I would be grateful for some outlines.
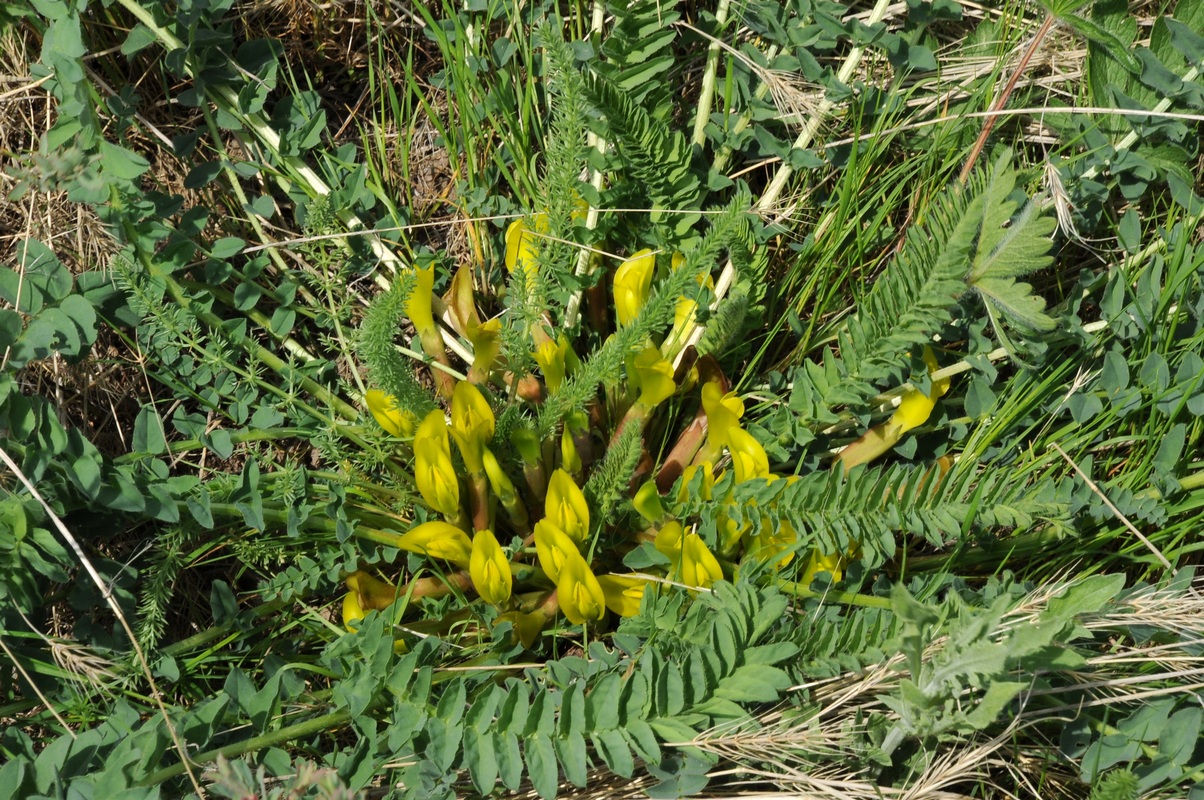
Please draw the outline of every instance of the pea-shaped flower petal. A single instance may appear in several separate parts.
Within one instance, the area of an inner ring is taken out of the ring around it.
[[[549,339],[540,343],[535,350],[534,357],[544,377],[545,384],[550,394],[555,394],[563,383],[566,372],[565,354],[560,344]]]
[[[643,578],[627,575],[610,575],[597,576],[597,580],[603,591],[607,608],[616,614],[623,617],[628,617],[636,615],[640,608],[644,591],[649,581]]]
[[[483,469],[482,455],[485,445],[492,439],[495,429],[495,418],[493,412],[484,396],[476,386],[465,380],[456,384],[451,403],[451,434],[456,440],[467,469],[472,473],[481,473]]]
[[[654,546],[658,551],[675,561],[681,552],[684,530],[680,522],[670,521],[661,527],[655,537]]]
[[[750,434],[739,427],[735,427],[728,431],[727,439],[732,458],[733,467],[737,483],[756,478],[766,478],[770,476],[768,457],[762,445]]]
[[[434,273],[434,265],[423,269],[415,269],[414,273],[416,280],[405,304],[406,313],[419,333],[438,330],[432,312]]]
[[[697,533],[686,534],[682,541],[680,580],[689,586],[699,588],[709,588],[714,582],[723,578],[723,574],[720,564]]]
[[[558,468],[550,477],[545,502],[545,517],[577,543],[583,542],[588,534],[589,526],[589,512],[587,503],[584,495],[569,473]]]
[[[538,214],[533,217],[533,223],[530,227],[525,219],[518,219],[511,223],[507,230],[505,238],[506,245],[505,264],[508,272],[512,273],[517,269],[521,269],[529,276],[538,268],[537,257],[541,238],[536,234],[546,232],[547,226],[547,217],[543,214]]]
[[[589,621],[601,620],[605,614],[606,608],[605,596],[597,578],[596,578],[583,558],[578,553],[575,558],[570,560],[563,566],[557,584],[560,609],[568,620],[575,624],[584,624]]]
[[[436,444],[440,450],[450,458],[450,449],[448,429],[443,411],[436,409],[429,412],[419,425],[415,433],[414,442],[415,450],[424,442],[431,442]]]
[[[649,298],[652,279],[655,268],[655,255],[650,249],[644,249],[635,253],[618,267],[614,280],[614,302],[619,326],[628,325],[635,319]]]
[[[707,433],[708,441],[716,450],[726,444],[730,431],[739,427],[739,421],[744,412],[743,402],[734,391],[724,394],[718,381],[712,380],[703,385],[701,394],[702,404],[707,417]]]
[[[350,632],[355,632],[358,628],[364,617],[365,613],[359,601],[358,593],[354,591],[350,591],[343,597],[342,608],[342,620],[345,628]]]
[[[494,605],[500,605],[509,599],[512,589],[512,574],[509,562],[493,533],[488,530],[476,531],[472,541],[472,549],[469,564],[469,574],[478,593],[483,599]]]
[[[640,391],[638,402],[649,408],[654,407],[672,395],[677,390],[673,378],[674,371],[671,362],[663,357],[658,347],[648,347],[634,357],[628,366]]]
[[[398,542],[398,547],[405,550],[452,562],[463,569],[469,566],[472,549],[472,542],[464,531],[448,523],[441,521],[430,521],[417,526],[402,536]]]
[[[576,543],[547,518],[536,523],[534,530],[534,539],[538,559],[544,572],[554,583],[558,583],[564,565],[574,558],[580,558],[580,553]]]
[[[933,381],[928,393],[924,393],[914,388],[909,388],[902,397],[900,404],[892,416],[890,422],[898,427],[900,434],[923,424],[929,419],[938,399],[948,391],[950,384],[950,378]],[[939,368],[931,348],[925,347],[924,358],[931,374]]]
[[[415,419],[412,413],[400,407],[396,397],[376,388],[366,391],[365,400],[369,410],[376,421],[389,434],[400,437],[408,436],[414,431]]]
[[[695,475],[701,472],[702,476],[699,487],[699,498],[705,501],[711,501],[715,479],[713,464],[709,461],[704,461],[700,463],[688,466],[684,471],[680,481],[680,486],[677,496],[677,502],[684,503],[689,496],[690,489],[695,479]]]
[[[414,478],[420,493],[428,506],[448,517],[456,518],[460,512],[459,481],[451,458],[442,448],[437,440],[416,438],[415,445]]]

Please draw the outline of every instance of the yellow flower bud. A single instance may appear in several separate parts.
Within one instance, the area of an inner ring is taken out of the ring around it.
[[[774,569],[783,569],[794,559],[795,554],[792,547],[798,540],[798,533],[787,520],[781,520],[775,529],[767,517],[763,519],[761,528],[757,534],[751,537],[747,553],[748,557],[763,563],[768,563],[777,559]]]
[[[557,583],[565,564],[574,557],[580,558],[580,554],[576,543],[550,520],[544,519],[535,524],[534,539],[538,559],[544,572],[553,582]]]
[[[451,404],[451,434],[456,440],[468,471],[475,474],[481,473],[483,469],[482,455],[485,445],[492,439],[495,429],[495,418],[493,412],[484,396],[477,387],[467,381],[460,381],[455,387]]]
[[[770,476],[768,457],[762,445],[750,434],[739,427],[735,427],[728,431],[728,442],[737,483],[756,478],[766,478]]]
[[[382,610],[386,608],[398,598],[398,592],[397,587],[360,569],[346,577],[345,582],[348,588],[357,595],[357,602],[362,609],[369,609]]]
[[[589,509],[584,495],[568,472],[558,468],[550,477],[545,500],[545,517],[573,540],[578,543],[584,542],[589,532]]]
[[[513,578],[509,561],[493,533],[487,529],[476,532],[473,538],[469,567],[469,573],[474,586],[481,598],[494,605],[499,605],[510,599]]]
[[[583,469],[583,464],[570,429],[567,425],[562,432],[560,444],[562,471],[566,471],[571,474],[580,475]]]
[[[605,614],[606,606],[605,596],[598,581],[581,555],[577,554],[563,565],[557,582],[559,606],[567,619],[574,624],[584,624],[588,621],[601,620]]]
[[[497,361],[500,351],[501,320],[494,318],[473,327],[466,332],[473,347],[474,357],[472,369],[477,376],[483,381],[487,380],[489,374]]]
[[[372,415],[382,429],[394,436],[402,437],[409,436],[414,430],[415,419],[412,413],[400,407],[396,398],[378,389],[369,389],[365,395],[365,401]]]
[[[838,582],[842,576],[842,559],[839,553],[823,554],[818,550],[813,549],[799,582],[804,587],[809,587],[815,578],[822,573],[828,573],[833,583]]]
[[[654,524],[658,522],[664,517],[665,513],[655,481],[649,480],[638,489],[632,501],[634,508],[648,522]]]
[[[606,607],[617,615],[624,617],[634,616],[639,611],[644,591],[648,583],[647,579],[628,575],[610,575],[597,576],[597,580],[604,594]]]
[[[900,404],[890,419],[890,424],[898,427],[898,433],[901,434],[923,424],[929,419],[938,399],[948,391],[951,379],[946,378],[932,383],[929,392],[925,394],[914,388],[909,388],[902,397]],[[930,374],[940,369],[931,348],[925,347],[923,356]]]
[[[538,270],[537,258],[539,250],[540,238],[537,234],[547,232],[547,214],[536,214],[531,219],[534,227],[528,226],[527,221],[523,219],[516,220],[509,225],[505,238],[506,245],[505,264],[508,272],[512,273],[521,268],[529,278]]]
[[[680,522],[670,521],[661,527],[655,538],[654,545],[657,550],[672,560],[676,560],[681,552],[684,530]]]
[[[450,458],[450,448],[448,430],[444,414],[441,410],[436,409],[429,412],[418,427],[414,439],[415,449],[421,442],[431,442],[437,445],[441,451]]]
[[[683,473],[677,499],[677,503],[684,503],[689,497],[689,488],[696,474],[701,471],[703,476],[700,488],[700,499],[707,501],[712,500],[712,492],[715,481],[712,462],[704,461],[698,464],[688,466]]]
[[[655,256],[651,250],[644,249],[633,254],[618,267],[614,279],[614,302],[619,326],[629,325],[637,316],[649,298],[652,279],[655,268]]]
[[[692,533],[683,537],[681,545],[681,558],[680,581],[689,586],[704,589],[709,588],[714,582],[723,578],[723,574],[720,564],[698,534]]]
[[[345,628],[350,632],[356,632],[365,615],[364,611],[360,604],[357,592],[353,591],[349,591],[343,598],[342,607],[342,620]]]
[[[405,304],[406,313],[416,329],[420,334],[437,330],[432,311],[434,272],[434,265],[423,269],[414,269],[416,280]]]
[[[707,417],[707,435],[709,444],[717,450],[727,443],[728,435],[730,431],[739,427],[739,421],[744,413],[744,403],[734,391],[722,395],[720,382],[713,380],[704,384],[701,394],[703,407]]]
[[[457,518],[461,512],[459,483],[453,463],[437,439],[425,438],[415,438],[414,478],[420,493],[429,507],[450,518]]]
[[[510,621],[513,626],[513,633],[524,648],[530,649],[547,621],[547,614],[540,609],[536,609],[530,613],[524,613],[520,611],[510,611],[498,616],[496,622]]]
[[[659,348],[649,346],[628,362],[628,375],[640,389],[638,402],[648,408],[654,407],[672,395],[677,390],[673,378],[673,368],[671,362],[663,357]]]
[[[558,391],[564,380],[566,372],[565,354],[560,344],[551,340],[544,340],[536,349],[534,356],[544,377],[545,384],[550,394],[554,394]]]
[[[452,562],[463,569],[469,566],[472,549],[472,542],[464,531],[448,523],[441,521],[430,521],[417,526],[399,538],[398,547],[405,550]]]

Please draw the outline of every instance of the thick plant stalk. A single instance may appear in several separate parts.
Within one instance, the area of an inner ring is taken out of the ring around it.
[[[774,207],[795,171],[789,164],[782,162],[769,185],[752,208],[754,212],[765,213]],[[837,105],[825,96],[793,144],[792,150],[804,149],[811,144],[824,121]],[[715,312],[733,284],[736,276],[736,268],[729,258],[716,282],[713,293],[715,298],[710,309]],[[842,83],[848,83],[860,63],[865,51],[865,47],[857,46],[850,50],[836,78]],[[678,366],[690,345],[697,345],[703,335],[704,327],[696,324],[685,339],[685,343],[674,357],[674,368]],[[864,24],[871,26],[883,20],[890,4],[888,0],[878,0]]]
[[[571,329],[575,326],[579,315],[582,298],[582,290],[577,290],[570,297],[566,307],[565,320],[565,327]],[[579,253],[575,270],[577,276],[587,275],[592,269],[594,254],[588,249],[582,248]],[[604,24],[605,10],[601,2],[596,1],[592,6],[591,32],[600,35]],[[600,153],[604,152],[607,145],[606,141],[590,130],[587,134],[587,143]],[[591,231],[597,227],[600,211],[591,204],[587,212],[585,224]],[[605,178],[600,170],[590,169],[590,184],[597,191],[601,190]]]
[[[698,100],[698,106],[692,139],[693,143],[699,146],[704,146],[706,140],[705,129],[710,113],[714,98],[716,77],[721,43],[716,39],[709,44],[708,48],[706,65]],[[717,25],[721,27],[727,22],[730,5],[730,0],[720,0],[715,14]]]

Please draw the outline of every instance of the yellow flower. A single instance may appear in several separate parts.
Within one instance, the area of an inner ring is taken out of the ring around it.
[[[364,617],[365,613],[359,602],[358,592],[350,591],[343,597],[342,608],[342,620],[345,628],[350,632],[355,632],[358,628]]]
[[[473,347],[474,357],[472,368],[473,373],[483,382],[488,380],[489,374],[497,360],[500,350],[501,321],[495,318],[470,328],[466,333]]]
[[[680,488],[677,497],[677,502],[683,503],[688,499],[690,486],[697,472],[701,471],[703,476],[700,488],[700,500],[710,501],[715,480],[712,462],[704,461],[690,466],[685,469],[681,478]]]
[[[652,279],[655,268],[655,256],[651,250],[643,249],[633,254],[618,267],[614,279],[614,302],[619,326],[629,325],[637,316],[649,298]]]
[[[663,357],[659,348],[649,346],[628,362],[629,378],[634,380],[640,391],[638,402],[647,408],[652,408],[671,396],[677,390],[673,378],[674,371],[671,362]]]
[[[547,621],[547,614],[539,609],[537,609],[528,614],[520,611],[510,611],[498,616],[496,622],[510,621],[513,626],[513,633],[524,648],[530,649]]]
[[[509,562],[493,533],[487,529],[476,532],[473,538],[469,567],[469,573],[474,586],[481,598],[494,605],[500,605],[509,599],[512,589],[512,574]]]
[[[495,429],[495,418],[493,412],[484,396],[477,387],[467,381],[460,381],[455,387],[451,404],[451,434],[456,440],[467,469],[470,473],[479,474],[483,469],[483,451],[486,444],[492,439]]]
[[[632,501],[633,506],[642,517],[650,523],[654,524],[658,522],[664,517],[665,513],[655,481],[649,480],[638,489]]]
[[[565,351],[567,347],[567,340],[562,339],[560,344],[549,339],[539,344],[534,354],[535,359],[543,374],[546,386],[550,394],[555,394],[563,383],[566,373]]]
[[[545,502],[545,517],[576,543],[583,543],[589,531],[589,509],[584,495],[567,471],[558,468],[550,477]]]
[[[602,620],[606,609],[606,599],[598,580],[594,575],[582,556],[576,554],[575,558],[570,559],[562,568],[557,582],[559,606],[567,619],[574,624],[584,624],[588,621]]]
[[[507,230],[505,238],[506,245],[505,264],[508,272],[512,273],[521,268],[529,278],[538,268],[537,257],[539,250],[540,237],[535,234],[547,232],[547,214],[537,214],[532,217],[533,227],[529,227],[526,220],[518,219],[511,223]]]
[[[914,388],[909,388],[902,397],[900,404],[891,417],[890,424],[898,426],[898,433],[901,434],[925,423],[929,418],[938,399],[948,391],[950,384],[950,378],[946,378],[932,382],[929,393],[925,394]],[[923,356],[930,374],[940,369],[931,348],[925,347]]]
[[[780,521],[775,531],[767,516],[763,521],[760,531],[751,538],[747,553],[749,557],[766,564],[777,558],[774,569],[783,569],[796,557],[792,547],[798,540],[798,534],[791,524],[785,520]]]
[[[654,545],[657,550],[672,560],[676,560],[681,552],[684,529],[678,521],[670,521],[661,527],[655,538]]]
[[[534,539],[538,559],[544,572],[554,583],[558,583],[564,565],[574,557],[580,558],[577,544],[566,534],[547,518],[536,523],[534,530]]]
[[[815,578],[822,573],[828,573],[833,583],[838,582],[842,576],[842,559],[839,553],[823,554],[813,548],[799,583],[805,588],[809,587]]]
[[[414,269],[416,280],[405,304],[406,313],[416,329],[420,334],[437,330],[432,311],[434,272],[434,265],[423,269]]]
[[[464,531],[446,522],[440,521],[430,521],[417,526],[402,536],[398,542],[398,547],[405,550],[452,562],[463,569],[469,566],[472,550],[472,542]]]
[[[459,483],[453,463],[439,441],[431,438],[416,438],[414,445],[415,456],[414,469],[415,482],[425,502],[433,509],[450,518],[457,518],[461,513]]]
[[[367,391],[365,395],[365,400],[369,410],[381,428],[393,436],[402,437],[410,436],[414,429],[415,419],[412,413],[400,407],[396,397],[374,388]]]
[[[702,387],[702,404],[707,417],[707,432],[708,442],[716,451],[726,444],[731,430],[739,428],[739,421],[744,412],[743,402],[734,391],[723,394],[719,381],[711,380]]]
[[[646,579],[628,575],[610,575],[597,576],[597,580],[603,591],[606,607],[619,616],[626,617],[634,616],[639,611],[644,591],[648,583]]]
[[[704,589],[710,587],[714,582],[723,578],[723,574],[720,564],[697,533],[686,534],[681,543],[681,560],[680,581],[689,586]]]
[[[357,570],[346,577],[345,582],[348,588],[357,595],[357,603],[363,609],[383,610],[398,598],[398,590],[394,585],[373,576],[361,570]]]
[[[566,471],[571,474],[582,474],[583,464],[580,455],[577,450],[574,438],[567,423],[562,432],[560,444],[562,471]]]
[[[767,454],[761,444],[749,433],[738,427],[728,430],[727,439],[737,483],[756,478],[768,478],[770,474]]]
[[[443,413],[439,408],[429,412],[418,427],[414,438],[415,448],[420,443],[429,441],[436,444],[442,452],[450,458],[450,448],[447,424]]]

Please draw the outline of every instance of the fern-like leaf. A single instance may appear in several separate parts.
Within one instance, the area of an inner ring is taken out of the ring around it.
[[[399,277],[390,289],[379,296],[366,311],[357,342],[359,354],[368,368],[373,384],[397,399],[400,407],[409,411],[420,419],[434,407],[433,398],[418,383],[411,363],[402,358],[394,346],[394,337],[400,322],[405,316],[405,303],[414,284],[413,273],[408,273]]]

